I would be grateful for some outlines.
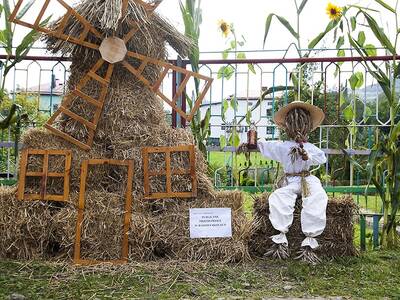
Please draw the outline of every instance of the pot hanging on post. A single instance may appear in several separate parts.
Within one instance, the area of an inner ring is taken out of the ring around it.
[[[247,133],[247,145],[248,149],[257,149],[257,134],[256,127],[254,122],[252,122],[250,126],[250,128],[248,132]]]

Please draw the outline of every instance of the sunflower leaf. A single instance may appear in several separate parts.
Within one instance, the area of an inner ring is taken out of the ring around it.
[[[356,21],[356,17],[354,16],[353,15],[350,19],[351,24],[351,28],[353,32],[356,28],[356,23],[357,25]]]
[[[358,40],[357,38],[358,43],[362,46],[364,45],[366,39],[364,31],[360,31],[358,34]]]
[[[365,50],[368,56],[376,56],[377,54],[377,50],[375,46],[371,44],[366,44],[364,47]]]
[[[340,49],[344,44],[344,36],[340,36],[338,40],[336,45],[336,49]]]

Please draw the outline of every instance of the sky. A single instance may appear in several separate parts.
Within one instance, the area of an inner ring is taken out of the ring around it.
[[[205,52],[220,52],[228,47],[230,38],[224,38],[218,28],[218,21],[222,19],[229,23],[233,23],[237,36],[244,36],[246,42],[241,50],[267,50],[262,52],[250,52],[246,54],[248,58],[282,58],[285,51],[271,51],[279,49],[287,49],[290,44],[295,41],[294,37],[274,18],[264,49],[263,42],[265,22],[268,15],[274,13],[283,16],[295,27],[296,23],[296,14],[294,0],[248,0],[244,1],[234,0],[201,0],[203,20],[200,37],[200,51]],[[329,0],[308,0],[300,19],[301,47],[306,48],[309,41],[326,28],[329,19],[325,11]],[[331,0],[335,4],[341,6],[352,4],[357,4],[364,7],[379,8],[380,12],[374,14],[381,25],[391,30],[395,27],[391,12],[380,7],[374,0]],[[184,28],[179,7],[179,0],[164,0],[156,10],[182,32]],[[58,15],[63,12],[58,9],[56,0],[52,0],[46,13]],[[333,47],[333,36],[331,33],[320,45],[327,47]],[[221,58],[221,53],[203,53],[201,58]],[[26,76],[20,71],[21,75],[17,76],[20,85],[36,85],[31,82],[26,84],[22,82]],[[16,33],[20,39],[27,30],[18,25]],[[378,44],[372,35],[367,34],[367,43]],[[285,57],[297,57],[297,54],[292,47]],[[29,53],[33,55],[44,55],[44,50],[36,50]],[[44,0],[37,0],[36,13],[44,1]],[[80,0],[65,0],[68,4],[72,5]],[[396,0],[386,0],[390,5],[394,6]],[[170,58],[176,58],[176,54],[170,50]],[[259,88],[256,83],[253,88],[258,93]],[[336,56],[336,51],[326,55]]]
[[[271,12],[285,17],[291,24],[294,28],[296,25],[296,11],[294,3],[295,0],[282,0],[278,1],[268,0],[248,0],[244,1],[234,0],[202,0],[201,5],[203,13],[203,22],[201,27],[200,42],[200,47],[201,51],[220,51],[225,49],[228,45],[226,41],[218,30],[218,22],[221,18],[229,23],[233,23],[238,36],[243,35],[247,42],[243,48],[247,50],[258,50],[263,49],[263,42],[265,23],[267,17]],[[302,48],[306,48],[309,41],[313,39],[319,33],[324,30],[329,20],[325,10],[329,1],[323,0],[309,0],[301,15],[300,22],[300,31]],[[295,41],[292,35],[274,18],[271,27],[264,49],[268,50],[275,49],[286,49],[291,43]],[[183,31],[183,25],[178,4],[180,0],[164,0],[157,11]],[[353,1],[337,0],[332,0],[333,3],[340,6],[344,6],[351,3],[374,8],[380,7],[372,0]],[[390,12],[380,9],[381,13],[375,14],[385,27],[393,28],[393,19]],[[332,47],[332,35],[325,42],[325,46]],[[373,37],[366,35],[372,43],[376,42]],[[387,2],[394,6],[395,0],[387,0]]]
[[[283,16],[296,28],[296,14],[294,1],[301,2],[301,0],[248,0],[244,1],[234,0],[201,0],[201,6],[203,13],[203,20],[200,37],[200,48],[201,52],[214,51],[223,51],[229,44],[218,29],[218,21],[222,19],[233,24],[238,37],[243,35],[246,40],[243,50],[262,50],[265,22],[267,15],[273,13]],[[306,48],[308,42],[325,28],[329,20],[325,10],[329,0],[308,0],[300,19],[300,31],[302,48]],[[274,18],[264,49],[268,50],[277,49],[286,49],[294,40],[293,36]],[[179,7],[179,0],[164,0],[156,11],[163,16],[183,32],[184,28]],[[374,8],[380,8],[374,0],[331,0],[335,4],[341,6],[352,4]],[[382,9],[380,13],[375,14],[384,26],[390,28],[394,28],[389,11]],[[57,15],[59,11],[56,0],[52,0],[49,5],[48,12]],[[332,46],[332,41],[327,39],[324,44],[327,48]],[[23,32],[27,32],[20,27],[16,34],[21,37]],[[65,0],[68,4],[72,5],[80,0]],[[36,0],[38,8],[45,0]],[[394,6],[396,0],[386,0],[390,4]],[[373,38],[367,35],[371,42],[375,42]]]

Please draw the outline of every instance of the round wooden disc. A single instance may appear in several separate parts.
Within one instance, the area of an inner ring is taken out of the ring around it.
[[[122,61],[125,58],[127,51],[126,45],[122,39],[115,37],[110,37],[103,40],[99,48],[99,50],[103,59],[108,62],[112,64]]]

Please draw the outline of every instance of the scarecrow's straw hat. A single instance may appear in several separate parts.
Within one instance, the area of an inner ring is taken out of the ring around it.
[[[278,110],[274,117],[274,122],[280,127],[284,128],[285,126],[285,120],[287,113],[291,110],[295,108],[301,108],[308,111],[310,114],[313,126],[312,125],[312,130],[314,130],[321,124],[325,117],[325,115],[323,111],[318,107],[301,101],[294,101]]]

